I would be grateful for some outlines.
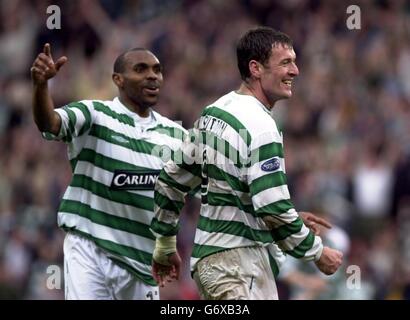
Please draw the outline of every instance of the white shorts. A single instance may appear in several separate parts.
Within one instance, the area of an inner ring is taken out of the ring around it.
[[[197,264],[197,268],[194,274],[194,279],[197,285],[202,299],[213,300],[278,300],[278,295],[275,280],[270,266],[267,248],[263,247],[242,247],[219,252],[206,257],[200,260]]]
[[[64,242],[64,264],[65,286],[65,300],[159,300],[159,290],[158,285],[154,287],[146,284],[113,262],[102,249],[98,248],[94,242],[78,235],[71,233],[67,233]]]

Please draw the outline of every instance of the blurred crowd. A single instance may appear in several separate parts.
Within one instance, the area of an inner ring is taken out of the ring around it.
[[[361,11],[360,29],[350,30],[346,25],[348,1],[335,0],[207,0],[84,0],[62,1],[26,0],[0,0],[0,298],[19,299],[63,299],[63,289],[50,289],[49,266],[63,267],[62,242],[65,234],[57,228],[56,215],[59,202],[71,176],[65,144],[43,140],[33,122],[31,111],[31,87],[29,67],[46,42],[50,42],[53,57],[68,56],[68,62],[49,86],[57,107],[81,99],[112,99],[117,93],[111,78],[113,60],[126,48],[145,47],[153,51],[163,64],[165,81],[157,111],[190,128],[203,107],[225,93],[238,87],[240,80],[236,65],[235,42],[251,26],[267,25],[284,31],[293,38],[300,73],[290,100],[278,103],[273,112],[285,135],[285,150],[290,191],[297,209],[322,214],[335,225],[336,245],[344,246],[345,262],[335,281],[304,271],[305,267],[286,266],[278,282],[280,299],[314,298],[347,299],[410,299],[410,0],[355,1]],[[183,218],[178,246],[187,262],[190,254],[199,207],[198,200],[189,200]],[[182,279],[161,291],[164,299],[197,299],[198,295],[186,263]],[[47,6],[54,4],[61,8],[61,29],[47,29]],[[358,266],[361,281],[352,287],[346,285],[350,275],[348,266]],[[289,269],[307,274],[309,281],[291,281]],[[305,294],[299,294],[301,282],[305,285]]]

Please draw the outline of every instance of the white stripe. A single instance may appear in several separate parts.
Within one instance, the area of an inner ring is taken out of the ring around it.
[[[247,226],[255,230],[268,230],[267,226],[261,218],[255,217],[250,214],[245,212],[241,210],[236,207],[228,206],[212,206],[208,204],[207,206],[201,206],[201,215],[212,220],[227,221],[232,221],[244,223]]]
[[[207,147],[207,162],[208,164],[212,164],[216,166],[220,169],[229,174],[241,180],[243,173],[245,173],[245,169],[241,169],[236,166],[235,165],[235,164],[239,164],[239,159],[234,159],[238,161],[234,162],[230,159],[226,158],[225,155],[209,147]],[[202,165],[202,158],[200,158],[201,162]],[[199,148],[201,149],[199,150],[205,150],[203,149]]]
[[[177,221],[179,217],[178,214],[172,211],[167,210],[163,209],[159,209],[156,205],[154,211],[156,212],[158,208],[160,213],[157,217],[156,215],[157,220],[164,223],[169,224],[175,227],[177,225]]]
[[[93,136],[89,136],[84,147],[95,151],[98,153],[110,158],[119,160],[139,166],[154,169],[162,169],[163,165],[163,161],[159,157],[148,154],[136,152],[132,150],[125,147],[107,142],[104,140],[99,139]]]
[[[265,206],[278,201],[283,200],[288,200],[290,199],[290,195],[288,190],[287,185],[284,185],[276,187],[270,188],[260,192],[252,197],[252,201],[254,205],[255,210],[257,210]]]
[[[138,208],[120,203],[114,202],[98,196],[85,189],[74,187],[69,186],[66,191],[63,199],[77,201],[87,204],[93,209],[105,212],[111,215],[127,219],[141,223],[149,226],[154,215],[152,211],[149,211]]]
[[[313,260],[318,252],[322,249],[323,245],[322,244],[322,240],[320,237],[316,236],[315,237],[314,243],[313,245],[311,249],[310,249],[306,252],[303,260]]]
[[[269,216],[269,220],[273,223],[273,228],[278,228],[286,224],[289,224],[295,221],[299,216],[295,209],[292,208],[285,213],[279,214],[273,214]]]
[[[178,190],[171,187],[159,180],[158,181],[156,185],[156,192],[157,192],[163,196],[175,202],[175,201],[184,202],[184,193]]]
[[[97,238],[110,241],[119,244],[131,247],[132,248],[143,251],[150,254],[153,252],[155,241],[147,238],[143,237],[124,231],[117,230],[103,225],[97,224],[88,219],[75,214],[64,212],[60,212],[59,217],[59,225],[63,224],[68,227],[74,227],[80,231],[90,234]]]
[[[234,248],[248,246],[253,246],[257,243],[262,245],[262,243],[242,237],[234,235],[221,233],[216,233],[214,232],[210,233],[206,231],[201,230],[197,228],[195,236],[195,244],[200,245],[205,245],[222,247],[227,248]]]
[[[283,240],[277,242],[277,245],[284,250],[289,251],[293,250],[302,242],[303,242],[309,233],[309,229],[305,226],[302,226],[302,228],[299,232],[288,237]]]
[[[250,184],[255,180],[263,176],[268,175],[272,173],[281,171],[285,174],[285,162],[283,158],[279,157],[274,157],[279,159],[280,165],[280,166],[277,170],[273,171],[262,171],[261,167],[263,163],[269,160],[269,159],[254,163],[248,170],[248,183]]]
[[[257,136],[252,138],[252,141],[250,146],[250,150],[255,150],[260,147],[269,144],[274,143],[278,143],[282,145],[283,145],[283,139],[282,135],[280,135],[276,128],[276,125],[272,118],[272,125],[270,128],[271,131],[262,132]]]
[[[174,138],[169,135],[165,133],[165,130],[161,133],[157,131],[145,131],[141,133],[138,127],[138,122],[136,122],[136,127],[129,126],[129,125],[122,122],[119,126],[119,120],[112,117],[102,112],[97,111],[98,117],[95,122],[95,123],[99,125],[110,129],[115,127],[115,132],[122,134],[130,138],[137,140],[145,141],[154,144],[162,146],[163,145],[169,146],[174,151],[181,142],[183,137],[177,138],[179,137]],[[159,124],[156,124],[154,127]]]
[[[226,181],[218,180],[212,179],[214,178],[209,178],[208,181],[208,192],[218,193],[224,195],[233,195],[239,198],[240,201],[245,205],[250,205],[252,204],[252,200],[250,197],[249,193],[245,193],[240,191],[234,190],[230,186]]]
[[[174,163],[170,161],[165,165],[166,169],[166,173],[171,177],[177,182],[182,185],[187,186],[191,188],[195,187],[201,183],[201,178],[195,176],[189,172],[184,169],[179,167]]]

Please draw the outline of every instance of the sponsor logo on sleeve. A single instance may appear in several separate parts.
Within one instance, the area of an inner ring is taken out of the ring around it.
[[[262,162],[261,168],[263,171],[268,172],[272,172],[278,170],[280,167],[280,162],[279,158],[275,157],[273,158],[268,160],[263,163]]]

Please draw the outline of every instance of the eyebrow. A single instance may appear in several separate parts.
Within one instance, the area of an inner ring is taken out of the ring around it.
[[[159,63],[157,63],[150,65],[144,62],[141,62],[134,64],[133,68],[137,67],[141,67],[146,68],[151,67],[155,68],[156,67],[160,67],[161,69],[161,64]]]
[[[295,62],[296,60],[296,55],[294,58],[288,57],[281,60],[280,59],[280,63],[287,62],[288,61]]]

